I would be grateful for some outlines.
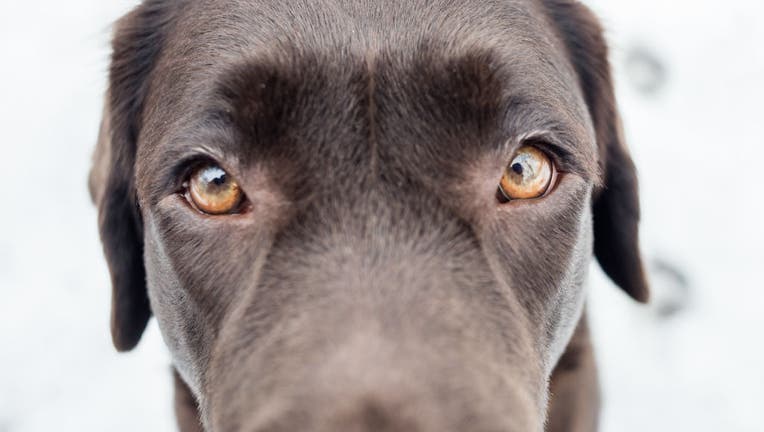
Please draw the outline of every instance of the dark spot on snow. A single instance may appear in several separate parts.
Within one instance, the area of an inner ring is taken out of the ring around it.
[[[689,306],[691,298],[691,291],[689,279],[684,271],[676,264],[668,260],[658,258],[651,260],[649,270],[652,294],[652,307],[655,312],[660,318],[667,319],[675,316],[686,309]]]
[[[668,71],[665,63],[652,49],[639,45],[635,45],[628,50],[625,61],[625,74],[631,84],[641,93],[646,96],[652,96],[656,95],[662,91],[666,84],[668,79]]]

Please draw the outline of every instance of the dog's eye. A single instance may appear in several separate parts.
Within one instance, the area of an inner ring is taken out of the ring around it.
[[[190,177],[186,187],[186,197],[196,208],[205,213],[213,215],[218,215],[235,213],[240,209],[243,198],[243,193],[238,183],[224,170],[215,164],[206,164],[195,170]]]
[[[546,194],[552,185],[555,170],[553,162],[547,154],[533,146],[525,145],[519,149],[506,168],[499,185],[497,196],[501,202],[507,202],[511,200],[537,198]]]

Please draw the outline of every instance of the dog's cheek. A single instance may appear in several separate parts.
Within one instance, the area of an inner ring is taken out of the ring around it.
[[[203,398],[203,382],[212,348],[215,344],[222,324],[236,298],[245,294],[254,283],[250,276],[254,270],[258,246],[268,242],[260,241],[258,231],[251,231],[253,225],[244,223],[228,223],[224,219],[208,224],[173,198],[160,202],[153,213],[143,214],[146,222],[145,239],[145,259],[149,297],[163,337],[171,353],[175,366],[198,398]]]
[[[203,363],[206,357],[205,346],[209,346],[210,336],[205,329],[203,315],[199,307],[188,295],[172,263],[172,259],[166,253],[161,238],[157,234],[156,224],[148,218],[146,226],[144,258],[147,272],[147,284],[152,310],[157,320],[163,338],[171,354],[174,365],[194,394],[199,398],[201,387],[201,379],[205,365]]]
[[[568,175],[553,194],[540,201],[525,203],[499,210],[482,235],[484,247],[497,277],[509,291],[507,295],[517,299],[531,319],[534,344],[545,357],[541,360],[549,373],[563,349],[582,311],[584,296],[584,284],[592,249],[591,216],[589,196],[592,187],[579,177]]]
[[[586,295],[586,281],[588,277],[588,271],[593,251],[592,211],[588,205],[581,215],[579,226],[578,237],[572,252],[568,267],[565,272],[565,276],[559,288],[556,300],[551,303],[550,313],[551,319],[547,321],[547,327],[546,332],[549,336],[547,355],[544,363],[547,369],[547,374],[550,374],[566,347],[573,334],[583,312]]]
[[[168,253],[168,249],[177,253],[178,248],[161,236],[154,217],[146,220],[145,242],[146,246],[144,254],[147,273],[147,284],[152,310],[157,320],[163,338],[171,354],[174,365],[197,398],[201,397],[202,380],[208,356],[207,347],[211,345],[213,336],[205,322],[205,314],[195,296],[190,295],[187,288],[188,276],[180,277],[175,261]]]

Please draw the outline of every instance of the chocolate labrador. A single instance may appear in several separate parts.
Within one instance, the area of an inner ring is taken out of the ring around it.
[[[574,0],[323,0],[146,0],[116,24],[106,107],[90,183],[113,287],[111,332],[118,351],[134,348],[151,315],[155,316],[172,357],[176,375],[176,410],[183,431],[592,431],[597,428],[598,388],[585,314],[587,268],[592,254],[618,286],[638,301],[646,301],[648,292],[638,249],[638,201],[635,169],[622,140],[603,36],[596,18]]]

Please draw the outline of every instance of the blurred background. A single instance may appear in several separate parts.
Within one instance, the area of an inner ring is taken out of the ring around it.
[[[764,154],[764,2],[758,0],[701,1],[697,0],[589,0],[589,4],[603,20],[611,44],[618,96],[628,141],[640,172],[643,209],[642,240],[654,291],[653,303],[646,307],[633,304],[592,265],[590,308],[604,394],[603,432],[656,431],[764,431],[764,203],[760,168]],[[99,122],[109,51],[110,23],[135,5],[136,0],[1,1],[0,6],[0,143],[3,158],[0,177],[0,432],[65,431],[174,431],[169,357],[153,320],[138,349],[122,356],[113,351],[108,331],[110,294],[108,276],[97,235],[96,214],[87,194],[86,177]]]

